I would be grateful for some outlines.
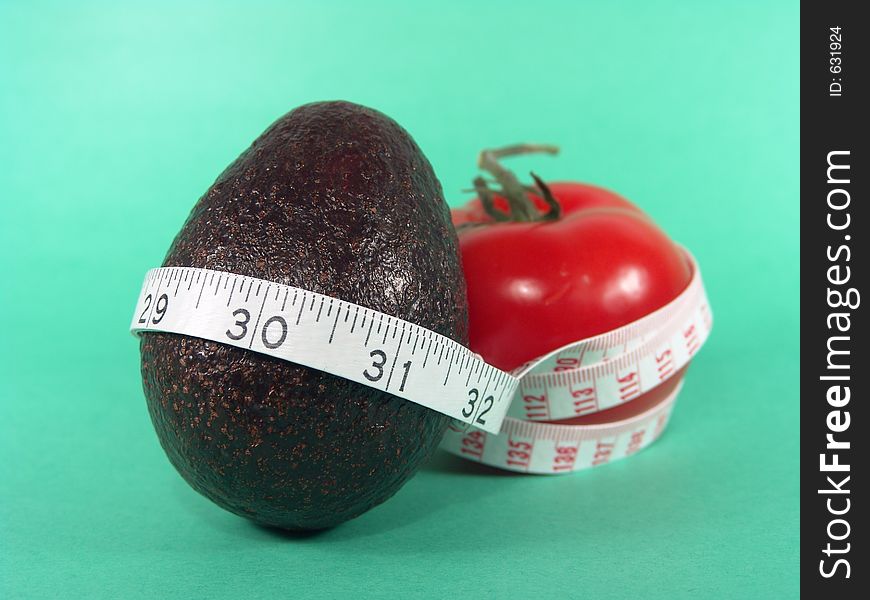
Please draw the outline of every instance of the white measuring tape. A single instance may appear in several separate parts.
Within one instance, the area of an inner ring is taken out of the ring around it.
[[[131,331],[138,334],[149,331],[176,333],[228,344],[324,371],[401,397],[492,433],[498,432],[518,383],[517,378],[488,364],[459,343],[422,327],[352,303],[298,288],[236,274],[191,267],[164,267],[150,270],[145,279],[131,324]]]
[[[565,346],[514,371],[515,376],[521,377],[518,400],[513,403],[508,414],[513,417],[536,421],[560,420],[590,414],[628,402],[656,387],[686,365],[705,341],[712,325],[708,303],[697,267],[692,259],[693,275],[688,287],[671,302],[645,317],[612,331]]]
[[[681,377],[660,387],[667,394],[636,414],[617,421],[586,425],[565,425],[532,422],[508,417],[497,436],[478,430],[461,431],[454,427],[450,427],[441,445],[442,449],[467,459],[503,469],[520,472],[542,474],[568,473],[596,466],[629,456],[649,445],[660,436],[668,421],[677,395],[682,386]]]
[[[452,426],[441,444],[442,448],[461,457],[503,469],[527,473],[552,474],[576,471],[628,456],[650,444],[663,431],[682,383],[683,370],[707,338],[712,326],[712,316],[697,265],[687,252],[693,271],[692,279],[686,289],[670,303],[641,319],[612,331],[568,345],[532,362],[513,372],[521,381],[500,433],[496,435]],[[646,399],[626,406],[621,415],[608,422],[605,412],[591,424],[549,423],[556,420],[587,416],[634,401],[642,396]]]
[[[625,420],[595,425],[566,425],[534,423],[587,415],[631,401],[668,381],[687,364],[709,334],[712,321],[697,266],[687,253],[694,269],[690,285],[675,300],[644,318],[610,332],[565,346],[510,373],[497,369],[457,342],[420,326],[361,306],[306,290],[238,274],[190,267],[164,267],[150,270],[145,278],[130,328],[136,334],[148,331],[176,333],[228,344],[331,373],[398,396],[445,414],[476,429],[451,427],[441,447],[463,457],[506,469],[537,473],[561,473],[591,466],[638,451],[660,434],[672,406],[677,389],[656,404]]]

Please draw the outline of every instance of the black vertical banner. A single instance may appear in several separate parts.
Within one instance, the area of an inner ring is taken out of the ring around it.
[[[870,106],[865,83],[870,71],[866,53],[870,22],[858,16],[858,2],[819,1],[802,3],[801,32],[801,378],[801,588],[808,598],[869,598],[870,564],[867,549],[870,537],[865,529],[868,479],[865,461],[870,436],[866,405],[870,400],[870,363],[861,347],[870,344],[864,302],[870,303],[870,293],[865,286],[868,264],[866,236],[870,236],[867,137]]]

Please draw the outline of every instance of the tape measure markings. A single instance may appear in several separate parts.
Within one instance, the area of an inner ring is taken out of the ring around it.
[[[531,422],[508,417],[504,421],[501,433],[497,435],[478,430],[458,431],[454,428],[449,429],[441,445],[442,449],[467,459],[503,469],[524,473],[551,474],[567,473],[596,466],[629,456],[648,446],[663,433],[682,385],[681,381],[663,400],[639,414],[613,423],[574,426]]]
[[[562,353],[573,352],[583,356],[581,368],[600,365],[616,360],[619,356],[640,350],[649,343],[652,338],[673,330],[674,322],[681,315],[685,316],[687,312],[695,309],[704,297],[699,275],[694,280],[700,288],[688,287],[675,302],[661,310],[654,320],[641,319],[616,330],[580,342],[561,349]],[[525,367],[524,375],[532,371],[536,374],[553,367],[558,367],[550,357],[545,357],[544,361],[536,361],[529,367]],[[563,371],[569,371],[574,369],[563,369]]]
[[[675,325],[669,330],[663,330],[657,335],[630,351],[622,352],[614,357],[605,359],[597,363],[557,373],[539,372],[532,371],[523,376],[523,382],[537,381],[547,381],[551,384],[560,384],[561,378],[570,377],[576,384],[584,380],[584,374],[590,374],[590,378],[606,376],[617,370],[623,370],[635,365],[648,355],[658,346],[665,345],[679,334],[685,339],[686,358],[691,358],[705,339],[709,330],[705,323],[702,331],[699,333],[696,320],[699,315],[693,314],[681,319],[682,327]],[[684,348],[677,343],[676,348]]]
[[[446,451],[477,462],[512,471],[543,474],[567,473],[603,464],[632,455],[649,445],[663,433],[683,382],[680,375],[709,335],[713,320],[697,266],[690,254],[685,253],[693,268],[692,280],[685,290],[669,304],[650,315],[616,330],[560,348],[512,372],[521,381],[500,433],[496,434],[451,425],[441,445]],[[616,421],[577,425],[541,422],[587,415],[633,401],[648,393],[653,393],[637,407],[638,413]]]
[[[463,346],[435,332],[355,304],[302,289],[231,273],[187,267],[152,269],[146,277],[131,325],[133,332],[162,331],[190,335],[248,349],[319,369],[395,394],[448,415],[465,424],[464,428],[452,426],[442,445],[450,452],[502,468],[533,473],[571,472],[633,454],[656,439],[664,429],[681,383],[663,400],[638,415],[613,423],[574,426],[537,422],[591,414],[633,400],[677,375],[705,341],[713,322],[696,263],[687,253],[694,270],[690,285],[668,305],[624,327],[557,349],[509,374],[486,363]],[[419,360],[418,349],[422,354],[422,364],[409,382],[410,367]],[[367,351],[373,339],[377,348],[361,355],[359,344]],[[292,313],[296,313],[291,343],[285,343],[291,334]]]
[[[512,417],[536,421],[558,420],[591,414],[631,401],[666,381],[688,363],[709,335],[712,319],[698,268],[691,256],[686,254],[693,267],[692,280],[685,290],[665,307],[646,317],[615,330],[557,349],[541,359],[527,364],[512,373],[520,378],[520,384],[507,414]]]
[[[535,379],[528,377],[521,380],[516,406],[522,403],[525,413],[511,408],[511,415],[536,420],[555,420],[590,414],[630,401],[667,380],[689,361],[707,335],[706,330],[704,335],[692,336],[685,352],[678,353],[670,343],[659,347],[659,351],[637,357],[630,355],[613,364],[583,374],[575,373],[568,377],[564,375],[548,375]]]
[[[516,378],[487,364],[462,345],[430,330],[362,306],[302,289],[231,273],[188,267],[167,267],[151,270],[146,276],[130,327],[133,332],[159,331],[193,336],[258,352],[328,372],[396,395],[492,432],[497,432],[518,382]]]
[[[699,296],[703,297],[703,287],[696,265],[692,280],[685,290],[670,303],[647,316],[614,330],[561,347],[514,370],[515,374],[525,375],[533,371],[538,372],[561,366],[554,361],[568,353],[580,354],[583,365],[595,365],[613,359],[607,357],[607,353],[622,346],[621,354],[631,351],[630,345],[641,341],[665,328],[671,329],[676,316],[683,314],[688,309],[692,309],[700,303]],[[689,260],[695,265],[690,256]]]

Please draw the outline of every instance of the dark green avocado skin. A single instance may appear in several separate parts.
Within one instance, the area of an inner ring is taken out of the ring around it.
[[[467,345],[467,305],[457,243],[440,185],[427,159],[406,131],[380,112],[347,102],[320,102],[296,108],[269,127],[217,180],[199,200],[169,250],[163,265],[209,268],[289,284],[359,304],[420,325]],[[435,449],[448,423],[449,418],[416,404],[333,375],[219,343],[174,334],[146,333],[141,337],[141,373],[149,411],[161,444],[173,465],[193,488],[229,511],[266,525],[297,531],[326,528],[355,517],[393,496]]]

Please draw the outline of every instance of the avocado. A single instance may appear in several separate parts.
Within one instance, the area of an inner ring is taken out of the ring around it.
[[[163,265],[207,268],[260,278],[336,297],[415,323],[467,346],[467,304],[457,240],[439,182],[425,156],[407,132],[383,113],[352,103],[336,101],[304,105],[279,118],[232,163],[198,201],[169,249]],[[148,409],[161,444],[172,464],[193,488],[227,510],[262,524],[290,530],[325,529],[357,516],[391,497],[435,450],[450,418],[396,396],[317,370],[222,344],[182,335],[148,332],[140,337],[141,370]]]

